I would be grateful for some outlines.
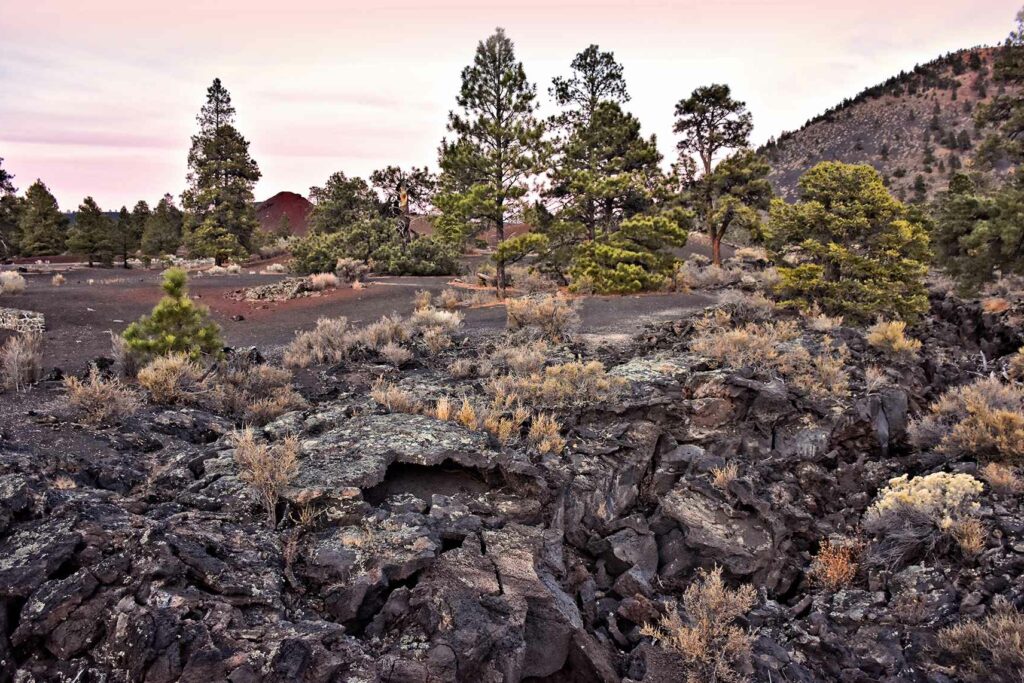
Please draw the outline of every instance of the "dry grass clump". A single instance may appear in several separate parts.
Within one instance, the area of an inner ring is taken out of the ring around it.
[[[529,294],[533,294],[551,292],[558,289],[558,284],[554,281],[540,273],[533,268],[521,266],[514,266],[507,269],[507,275],[512,279],[512,286],[517,290]]]
[[[398,368],[406,364],[412,360],[414,354],[407,349],[393,342],[389,342],[379,349],[379,353],[384,360],[395,367]]]
[[[125,385],[117,378],[104,378],[94,364],[90,369],[88,378],[84,381],[72,376],[65,377],[64,384],[67,394],[68,405],[81,421],[94,425],[107,425],[134,414],[142,406],[142,401],[136,392]]]
[[[461,405],[459,409],[455,414],[455,418],[458,423],[469,429],[474,430],[478,427],[479,419],[475,408],[468,398],[464,397]]]
[[[453,418],[453,409],[451,400],[445,396],[438,399],[431,413],[437,420],[447,421]]]
[[[437,326],[426,329],[423,333],[423,342],[429,354],[436,355],[448,348],[452,347],[452,338],[444,327]]]
[[[730,267],[719,267],[699,264],[691,259],[679,265],[676,270],[673,278],[678,287],[693,289],[715,289],[734,285],[740,282],[744,273],[742,269]]]
[[[856,576],[860,558],[866,545],[861,541],[844,539],[843,542],[833,543],[828,540],[822,542],[808,572],[811,581],[826,588],[831,591],[836,591],[850,585]]]
[[[335,272],[344,282],[351,283],[355,283],[361,281],[369,272],[369,266],[358,259],[346,258],[338,258],[336,263]]]
[[[349,331],[346,317],[319,318],[314,329],[298,333],[293,341],[284,350],[284,365],[291,368],[303,368],[314,364],[337,363],[347,357],[353,345],[353,338]]]
[[[432,294],[426,290],[417,290],[414,295],[414,310],[424,310],[432,307]]]
[[[232,415],[246,423],[262,425],[288,412],[305,408],[308,402],[291,386],[292,376],[288,370],[268,365],[239,361],[231,364],[206,380],[206,393],[200,401],[213,409]]]
[[[148,391],[152,400],[159,404],[185,403],[191,401],[196,393],[202,391],[202,382],[204,378],[204,369],[185,354],[174,354],[166,356],[158,356],[138,372],[138,383]]]
[[[1011,356],[1007,369],[1007,373],[1011,379],[1014,379],[1020,381],[1024,381],[1024,347]]]
[[[385,407],[389,412],[416,413],[420,412],[420,404],[411,393],[391,382],[386,381],[382,376],[371,387],[371,397],[379,404]]]
[[[395,314],[388,316],[382,316],[380,320],[364,327],[357,335],[356,340],[371,349],[379,349],[387,344],[406,341],[410,335],[409,326],[401,316]]]
[[[309,276],[307,279],[309,289],[316,291],[322,291],[331,288],[336,288],[339,284],[339,279],[334,273],[317,273]]]
[[[764,320],[772,316],[776,307],[776,303],[760,292],[751,293],[740,290],[731,289],[723,292],[719,298],[720,305],[736,317],[740,319],[754,321]]]
[[[993,462],[987,464],[981,471],[982,476],[994,491],[1006,495],[1014,495],[1024,492],[1024,479],[1017,475],[1013,468],[1003,464]]]
[[[966,517],[953,520],[947,531],[956,542],[964,556],[971,557],[978,555],[984,548],[988,533],[981,521],[973,517]]]
[[[749,663],[753,639],[750,634],[732,622],[749,612],[756,600],[756,592],[752,586],[744,585],[733,591],[723,583],[721,567],[715,567],[710,573],[702,571],[700,579],[689,586],[683,596],[683,616],[675,605],[655,624],[645,624],[641,630],[642,635],[650,637],[663,647],[681,657],[687,672],[687,683],[706,683],[713,680],[722,683],[741,683],[747,677],[742,673]]]
[[[846,346],[835,347],[832,339],[826,336],[822,339],[820,353],[812,354],[799,340],[799,332],[796,322],[791,320],[747,324],[741,327],[731,327],[731,315],[719,310],[698,322],[690,347],[691,351],[718,361],[722,365],[736,368],[751,367],[758,371],[778,374],[785,378],[795,387],[816,399],[823,400],[845,396],[849,388],[849,377],[845,368],[849,355]]]
[[[625,379],[608,375],[603,365],[596,360],[585,363],[574,362],[549,366],[538,372],[527,375],[505,375],[493,378],[487,385],[488,390],[497,400],[506,400],[510,397],[520,398],[530,403],[540,403],[548,405],[560,405],[587,404],[613,400],[629,382]]]
[[[912,360],[916,357],[922,346],[921,341],[905,336],[906,323],[902,321],[888,321],[880,320],[868,329],[866,339],[869,345],[878,349],[895,359],[907,361]]]
[[[424,330],[432,328],[440,328],[450,333],[455,331],[461,325],[463,318],[462,314],[456,311],[443,310],[434,308],[425,308],[416,310],[410,318],[410,322],[414,329],[418,330]]]
[[[549,414],[541,413],[533,417],[527,438],[528,442],[537,449],[540,454],[555,454],[560,453],[564,450],[566,443],[560,433],[561,428],[555,417]]]
[[[869,366],[864,369],[864,376],[866,389],[870,392],[876,392],[888,384],[888,378],[884,370],[877,366]]]
[[[114,361],[114,365],[121,377],[128,378],[133,378],[137,375],[139,359],[137,355],[133,353],[123,335],[111,331],[108,331],[111,341],[111,355]]]
[[[1020,681],[1024,675],[1024,615],[1005,604],[1001,604],[982,620],[972,620],[941,630],[938,635],[938,643],[946,653],[956,659],[957,674],[971,683],[979,683]]]
[[[727,492],[730,484],[738,478],[739,474],[739,469],[737,463],[728,463],[728,464],[712,468],[710,471],[712,478],[712,485],[716,488],[723,492]]]
[[[985,299],[981,302],[981,306],[984,312],[991,314],[998,314],[1003,313],[1010,309],[1011,305],[1009,301],[1002,297],[991,297]]]
[[[930,407],[930,414],[910,424],[910,436],[913,443],[921,448],[933,448],[952,456],[967,455],[978,458],[1024,462],[1024,387],[1002,383],[993,376],[948,391]]]
[[[504,369],[511,373],[522,375],[527,375],[540,372],[547,360],[549,351],[549,345],[542,339],[525,344],[519,345],[508,343],[501,344],[494,349],[488,357],[493,365]]]
[[[556,296],[531,296],[506,300],[507,327],[509,330],[534,329],[547,339],[558,341],[566,337],[579,323],[579,317],[572,302]]]
[[[769,257],[767,251],[764,247],[756,246],[743,246],[736,249],[732,258],[740,260],[768,261]]]
[[[8,339],[6,343],[0,349],[0,379],[4,390],[18,391],[38,381],[42,374],[42,335],[38,333],[28,333],[18,334]]]
[[[457,291],[451,288],[443,289],[438,296],[438,303],[440,307],[446,310],[453,310],[459,307],[462,302],[460,297]]]
[[[472,377],[477,374],[477,365],[471,360],[463,358],[459,358],[452,362],[449,368],[449,372],[454,379],[464,379]]]
[[[247,428],[233,433],[234,459],[239,468],[239,478],[255,490],[266,510],[268,524],[273,527],[277,522],[276,509],[281,491],[292,479],[298,471],[298,458],[300,447],[298,439],[293,436],[288,436],[280,443],[272,446],[264,442],[257,441],[252,429]]]
[[[24,292],[26,288],[26,282],[23,276],[17,272],[9,271],[0,271],[0,294],[16,294]]]
[[[831,317],[822,312],[816,301],[808,310],[803,313],[805,323],[809,329],[819,332],[829,332],[833,331],[841,326],[843,321],[843,316]]]
[[[65,277],[60,273],[55,273],[51,279],[51,283],[53,287],[58,287],[62,286],[65,282]]]

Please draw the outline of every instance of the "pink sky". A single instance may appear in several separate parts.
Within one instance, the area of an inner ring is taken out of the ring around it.
[[[863,0],[857,3],[802,0],[729,0],[721,2],[570,0],[473,0],[364,2],[305,0],[286,2],[191,0],[157,3],[144,0],[0,0],[0,155],[22,191],[38,177],[48,184],[64,209],[72,209],[88,194],[107,209],[183,190],[188,142],[209,81],[219,75],[232,94],[240,128],[264,174],[255,191],[258,200],[284,189],[305,193],[337,169],[358,176],[388,164],[436,166],[436,151],[459,86],[459,72],[471,60],[476,43],[500,24],[514,41],[546,114],[552,110],[546,93],[552,77],[567,72],[572,56],[592,42],[614,52],[623,64],[632,99],[627,106],[658,139],[667,163],[674,155],[673,106],[701,84],[726,81],[754,113],[755,143],[802,124],[806,119],[884,78],[953,49],[1001,41],[1010,29],[1020,0]]]

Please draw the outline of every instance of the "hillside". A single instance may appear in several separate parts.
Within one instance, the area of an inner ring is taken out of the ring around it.
[[[257,204],[256,211],[261,227],[265,231],[274,233],[279,230],[284,216],[288,215],[289,231],[294,235],[305,235],[307,231],[307,220],[313,205],[304,197],[296,193],[284,191],[276,194],[264,201]]]
[[[880,84],[865,90],[805,124],[799,130],[785,133],[762,148],[774,168],[770,177],[777,193],[793,200],[800,175],[820,161],[829,160],[870,164],[882,173],[894,194],[907,201],[930,198],[947,187],[949,176],[970,159],[985,132],[976,128],[973,116],[978,105],[988,101],[999,92],[1000,86],[992,82],[993,62],[1000,48],[973,48],[950,54],[895,76]]]

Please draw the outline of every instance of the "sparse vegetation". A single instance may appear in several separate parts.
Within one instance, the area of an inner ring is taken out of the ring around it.
[[[42,335],[35,333],[24,333],[15,335],[8,339],[0,349],[0,379],[4,390],[19,391],[38,381],[42,373]]]
[[[513,298],[506,301],[507,324],[508,330],[533,329],[546,338],[556,342],[564,339],[579,322],[579,317],[571,302],[556,296]]]
[[[91,365],[86,381],[73,376],[65,377],[64,382],[69,406],[78,419],[88,424],[100,426],[108,426],[137,412],[143,403],[136,392],[122,383],[119,378],[105,378],[95,365]]]
[[[585,363],[575,362],[547,366],[540,372],[523,375],[510,374],[492,378],[487,386],[488,392],[497,399],[505,400],[511,397],[520,398],[529,403],[551,406],[562,406],[598,403],[610,400],[619,395],[627,384],[625,379],[608,375],[603,365],[596,360]]]
[[[864,549],[863,541],[845,539],[841,542],[834,543],[828,539],[822,542],[809,570],[809,576],[811,580],[834,592],[848,586],[856,577],[859,559]]]
[[[272,528],[277,522],[277,505],[282,489],[289,484],[298,471],[299,441],[293,436],[287,436],[279,443],[272,445],[257,440],[252,429],[247,428],[234,433],[232,440],[234,448],[234,459],[239,469],[239,478],[251,487],[258,495],[267,515],[267,522]]]
[[[13,271],[0,271],[0,295],[7,294],[18,294],[24,292],[26,288],[26,281],[22,275]]]
[[[147,390],[154,402],[164,404],[182,403],[189,402],[194,394],[201,390],[201,384],[204,377],[204,370],[200,365],[181,352],[157,357],[138,372],[138,379],[140,386]]]
[[[1024,669],[1024,615],[1004,603],[983,619],[969,620],[939,631],[938,642],[942,649],[956,660],[958,673],[971,683],[1010,682],[1019,680]]]
[[[715,567],[711,572],[705,572],[684,592],[682,613],[673,605],[657,624],[645,624],[641,632],[669,651],[679,655],[686,669],[688,683],[704,683],[717,680],[722,683],[740,683],[748,679],[743,672],[750,658],[753,639],[751,635],[733,623],[752,608],[756,600],[756,593],[752,585],[744,585],[734,591],[725,585],[720,567]]]
[[[901,361],[909,361],[915,359],[923,344],[918,340],[907,337],[905,333],[906,325],[905,321],[886,321],[880,320],[869,328],[866,338],[870,345],[890,355],[893,359]]]

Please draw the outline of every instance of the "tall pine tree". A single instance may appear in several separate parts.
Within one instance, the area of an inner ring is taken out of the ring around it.
[[[258,166],[249,154],[249,143],[234,126],[235,112],[230,96],[218,77],[207,91],[207,101],[197,118],[200,130],[193,138],[188,160],[188,187],[183,196],[186,243],[194,256],[213,257],[219,265],[229,258],[243,258],[252,247],[253,234],[259,225],[254,208],[253,187],[261,176]]]
[[[536,117],[536,88],[527,80],[522,63],[517,60],[512,42],[499,27],[494,34],[478,44],[473,62],[463,70],[461,91],[457,98],[458,109],[449,114],[449,130],[457,136],[451,143],[443,140],[440,155],[441,170],[448,178],[442,181],[449,195],[438,204],[455,215],[461,223],[493,228],[499,245],[505,240],[505,225],[527,192],[527,179],[538,171],[544,125]],[[505,264],[500,249],[496,255],[496,282],[500,293],[506,284]]]
[[[86,197],[78,209],[74,226],[68,233],[67,248],[71,252],[85,256],[91,268],[97,259],[107,266],[111,263],[113,251],[112,235],[113,229],[111,220],[105,215],[92,197]]]
[[[67,235],[67,219],[60,210],[56,199],[41,180],[38,180],[27,189],[19,219],[19,228],[21,243],[21,253],[27,256],[39,256],[60,254],[64,252]]]

